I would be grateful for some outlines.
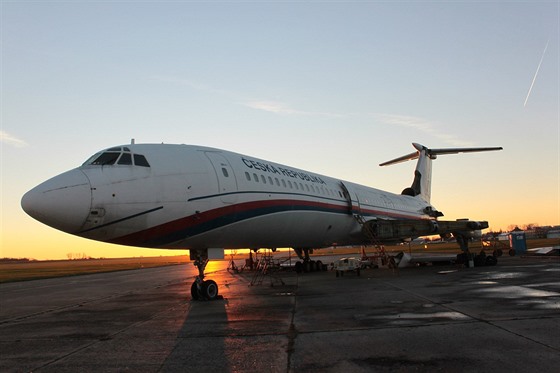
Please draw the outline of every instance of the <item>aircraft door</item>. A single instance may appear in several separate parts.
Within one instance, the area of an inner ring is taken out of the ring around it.
[[[223,202],[231,204],[237,202],[237,183],[233,169],[227,159],[218,152],[205,152],[206,155],[211,162],[213,166],[217,179],[220,197]]]
[[[341,186],[342,193],[348,204],[348,214],[353,214],[354,212],[358,213],[362,213],[361,212],[359,201],[357,194],[356,193],[356,198],[357,206],[354,206],[351,194],[350,193],[345,184],[341,181],[340,184],[340,188]]]

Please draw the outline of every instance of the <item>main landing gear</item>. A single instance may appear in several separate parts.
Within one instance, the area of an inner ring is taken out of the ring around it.
[[[315,261],[310,258],[309,253],[313,254],[313,249],[307,248],[293,248],[294,252],[297,254],[298,258],[304,262],[299,261],[295,263],[295,269],[296,273],[310,272],[321,271],[326,270],[327,267],[319,260]]]
[[[197,259],[194,261],[194,265],[198,268],[199,273],[195,280],[191,286],[191,294],[193,300],[212,300],[219,299],[218,290],[218,286],[216,282],[212,280],[204,280],[204,271],[207,264],[209,260],[207,256],[198,255]]]
[[[489,266],[493,266],[497,265],[497,252],[492,255],[486,255],[485,251],[483,250],[477,255],[470,253],[468,245],[469,245],[470,236],[458,233],[453,233],[463,253],[457,255],[456,264],[462,264],[468,267]]]

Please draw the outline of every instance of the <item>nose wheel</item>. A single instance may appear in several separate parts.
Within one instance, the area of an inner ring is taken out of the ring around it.
[[[216,282],[212,280],[201,281],[199,285],[198,278],[191,284],[191,295],[193,300],[212,300],[219,299],[218,290],[218,286]]]
[[[218,294],[219,293],[218,286],[216,282],[212,280],[204,280],[204,271],[206,266],[209,261],[207,257],[204,258],[200,257],[193,263],[198,268],[199,274],[194,281],[191,286],[191,295],[193,300],[213,300],[221,298]]]

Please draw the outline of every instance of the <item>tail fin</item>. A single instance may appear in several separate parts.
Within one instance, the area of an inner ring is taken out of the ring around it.
[[[452,148],[430,149],[420,144],[414,143],[412,145],[417,151],[380,164],[380,166],[386,166],[414,159],[418,159],[414,175],[414,180],[411,187],[403,189],[402,194],[414,196],[418,196],[428,203],[430,203],[431,195],[431,180],[432,160],[436,159],[437,155],[454,154],[469,152],[476,152],[502,150],[502,147],[461,148]]]

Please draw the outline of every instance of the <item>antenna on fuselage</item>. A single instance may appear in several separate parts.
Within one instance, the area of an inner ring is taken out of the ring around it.
[[[135,143],[135,139],[133,138],[131,138],[131,145],[134,145]]]

